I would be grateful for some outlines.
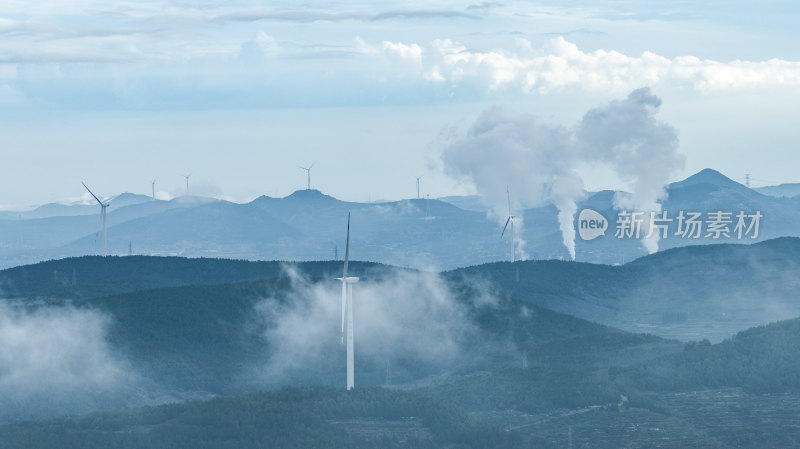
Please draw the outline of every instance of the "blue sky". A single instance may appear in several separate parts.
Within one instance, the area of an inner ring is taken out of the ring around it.
[[[305,186],[305,173],[296,166],[317,162],[311,177],[315,188],[348,200],[395,199],[415,195],[415,176],[423,175],[422,190],[433,197],[472,192],[472,186],[445,176],[440,156],[449,132],[467,127],[481,111],[496,105],[571,127],[588,110],[648,85],[663,101],[658,117],[678,130],[685,167],[675,178],[712,166],[739,180],[748,172],[760,184],[800,181],[794,170],[800,160],[795,119],[800,92],[800,9],[791,2],[569,2],[380,2],[324,3],[252,2],[43,0],[35,2],[3,0],[0,10],[0,208],[18,207],[82,196],[81,179],[107,196],[124,191],[148,193],[153,177],[163,197],[182,194],[184,174],[192,172],[193,191],[243,201],[262,194],[282,196]],[[593,189],[620,184],[609,171],[587,167],[586,186]]]

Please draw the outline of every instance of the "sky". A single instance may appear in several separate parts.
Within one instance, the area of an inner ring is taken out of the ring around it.
[[[625,98],[634,90],[646,86],[662,101],[657,118],[677,129],[684,166],[670,176],[676,180],[710,166],[741,182],[749,172],[754,186],[799,181],[800,137],[795,128],[800,89],[800,7],[791,1],[661,2],[607,1],[416,2],[412,1],[314,2],[192,1],[4,0],[0,6],[0,209],[11,209],[85,197],[82,180],[104,197],[126,191],[148,195],[154,178],[160,198],[185,194],[185,175],[191,173],[190,192],[243,202],[261,195],[284,196],[306,186],[306,173],[298,167],[312,165],[312,186],[338,198],[355,201],[416,197],[416,177],[421,175],[421,193],[433,197],[475,193],[475,186],[449,175],[440,157],[452,136],[468,128],[484,110],[498,107],[570,128],[576,126],[587,111]],[[589,190],[627,187],[609,169],[591,165],[579,168]]]

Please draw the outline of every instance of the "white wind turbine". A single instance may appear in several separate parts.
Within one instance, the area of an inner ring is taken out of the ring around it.
[[[184,176],[186,181],[186,194],[188,197],[189,191],[189,179],[192,175],[192,173],[189,174]]]
[[[423,176],[422,175],[417,177],[416,178],[417,195],[417,199],[420,199],[420,180]]]
[[[311,190],[310,187],[310,174],[311,170],[315,164],[315,162],[308,167],[297,166],[297,167],[306,171],[307,171],[307,190]]]
[[[501,233],[501,239],[504,234],[507,227],[511,224],[510,233],[511,233],[510,240],[510,259],[512,263],[515,262],[514,236],[514,234],[514,217],[511,212],[510,193],[507,185],[508,210],[508,217],[502,232]]]
[[[101,211],[103,234],[103,255],[107,257],[107,231],[106,210],[110,203],[111,202],[104,202],[99,199],[88,187],[83,181],[82,184],[86,189],[94,198],[101,206]]]
[[[155,199],[155,187],[156,179],[154,179],[151,184],[152,190],[152,198]]]
[[[348,277],[349,249],[350,219],[350,215],[348,212],[348,218],[346,248],[343,271],[343,276],[335,279],[342,281],[342,342],[344,345],[345,339],[345,326],[347,331],[347,390],[354,389],[354,345],[353,322],[353,312],[352,285],[360,280],[358,277]]]

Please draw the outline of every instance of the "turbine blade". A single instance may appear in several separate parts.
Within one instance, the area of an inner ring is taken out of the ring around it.
[[[509,217],[511,214],[511,210],[510,195],[510,191],[508,185],[507,186],[507,195],[508,203]]]
[[[94,198],[101,206],[103,206],[103,202],[88,188],[84,182],[82,182],[83,185],[86,189]]]
[[[344,262],[343,277],[345,279],[347,278],[349,261],[349,246],[350,224],[350,213],[348,213],[347,233],[346,246],[345,258]]]
[[[346,245],[346,249],[343,268],[342,285],[342,294],[341,337],[341,343],[344,344],[345,319],[346,311],[347,285],[347,281],[349,258],[349,245],[350,223],[350,213],[348,213],[347,236]]]
[[[505,224],[500,237],[502,238],[507,227],[512,218],[513,217],[509,216]]]
[[[341,343],[344,344],[345,317],[346,309],[346,292],[347,287],[346,280],[342,278],[342,306],[341,311],[342,309],[341,320]]]
[[[308,168],[309,171],[314,166],[316,162],[313,162]]]

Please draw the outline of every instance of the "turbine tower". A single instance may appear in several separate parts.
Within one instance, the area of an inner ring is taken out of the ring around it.
[[[156,179],[154,179],[151,184],[152,190],[152,198],[155,199],[155,187]]]
[[[336,279],[342,281],[342,345],[345,341],[345,327],[347,331],[347,374],[346,387],[349,391],[354,388],[354,346],[353,323],[353,310],[352,285],[360,280],[358,277],[348,277],[349,251],[350,215],[348,212],[347,237],[343,272],[343,276]]]
[[[420,180],[423,176],[422,175],[417,177],[416,178],[417,195],[417,199],[420,199]]]
[[[88,187],[83,181],[82,183],[83,185],[96,201],[100,204],[101,208],[102,225],[103,233],[103,255],[107,257],[107,231],[106,210],[110,203],[111,202],[104,202],[99,199]]]
[[[189,179],[191,175],[192,177],[192,173],[189,174],[184,176],[186,181],[186,194],[188,197],[189,191]]]
[[[504,234],[507,227],[511,224],[510,231],[511,234],[510,239],[510,260],[512,263],[515,262],[514,236],[514,234],[514,217],[511,212],[510,193],[507,185],[508,211],[508,217],[502,232],[501,233],[501,239]]]
[[[297,166],[297,167],[306,171],[307,171],[307,190],[311,190],[310,187],[310,174],[311,170],[315,164],[315,162],[308,167]]]

